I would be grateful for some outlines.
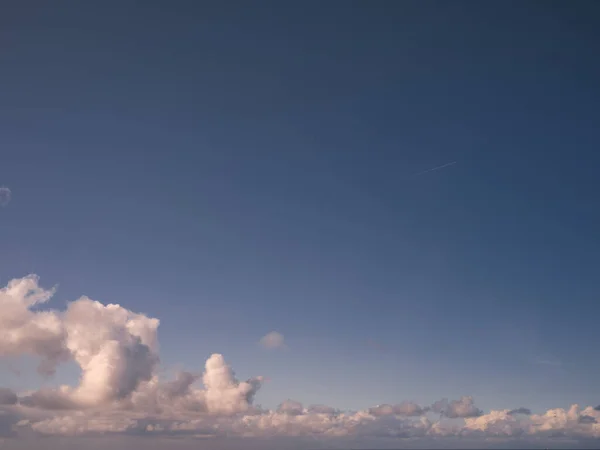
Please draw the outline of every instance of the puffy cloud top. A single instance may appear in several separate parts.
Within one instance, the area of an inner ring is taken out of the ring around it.
[[[158,320],[114,304],[105,304],[83,297],[69,304],[64,312],[43,309],[55,290],[40,287],[36,276],[12,280],[0,292],[0,357],[27,354],[39,357],[41,372],[51,373],[58,364],[71,359],[82,369],[78,385],[33,391],[20,397],[9,389],[0,388],[0,435],[11,436],[31,432],[46,435],[94,435],[119,434],[172,435],[212,437],[294,437],[325,440],[364,439],[426,439],[434,447],[437,440],[449,437],[469,439],[555,439],[561,437],[572,439],[600,439],[600,412],[598,408],[573,406],[568,409],[554,409],[536,415],[524,407],[511,410],[495,410],[485,413],[476,407],[473,397],[465,396],[457,400],[441,400],[428,407],[412,402],[390,403],[355,412],[344,412],[325,405],[304,406],[295,400],[285,400],[273,411],[254,406],[254,398],[262,384],[262,376],[240,381],[221,354],[213,354],[207,360],[202,374],[181,371],[172,379],[162,379],[159,374]],[[282,337],[265,340],[278,347],[284,344]]]
[[[427,412],[428,408],[423,408],[415,403],[411,402],[405,402],[395,405],[384,404],[369,409],[370,414],[374,416],[399,415],[402,416],[420,416]]]
[[[432,407],[432,410],[442,414],[449,418],[467,418],[480,416],[483,412],[475,407],[473,398],[469,396],[463,396],[460,400],[456,400],[448,402],[448,400],[444,399],[435,403]]]

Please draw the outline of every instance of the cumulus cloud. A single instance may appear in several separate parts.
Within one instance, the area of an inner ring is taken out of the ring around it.
[[[276,331],[272,331],[260,339],[260,345],[267,349],[282,349],[286,347],[284,339],[284,336],[280,333]]]
[[[40,371],[51,374],[58,363],[71,359],[80,366],[82,373],[79,385],[72,389],[67,387],[51,393],[39,393],[45,405],[55,403],[63,406],[68,403],[81,406],[95,406],[126,397],[136,389],[140,382],[149,380],[158,361],[156,333],[159,321],[127,310],[118,305],[104,305],[85,297],[71,303],[64,312],[38,310],[34,308],[49,300],[55,291],[41,288],[38,284],[38,277],[33,276],[12,280],[0,292],[0,308],[3,312],[0,318],[0,356],[30,354],[41,357]]]
[[[510,411],[509,412],[508,414],[514,415],[516,414],[531,415],[532,413],[530,409],[522,407],[518,408],[517,408]]]
[[[173,380],[165,383],[162,388],[165,394],[170,398],[176,398],[184,396],[188,394],[190,389],[191,385],[197,381],[201,376],[186,371],[177,373],[176,378]]]
[[[105,305],[83,297],[68,307],[63,319],[65,326],[65,344],[71,355],[81,368],[82,374],[79,386],[72,393],[73,398],[82,405],[92,406],[122,399],[135,391],[140,382],[150,380],[158,360],[157,338],[156,334],[159,321],[139,314],[135,314],[117,305]]]
[[[463,396],[461,399],[448,402],[448,400],[444,399],[434,403],[432,406],[432,411],[442,414],[449,418],[468,418],[480,416],[483,412],[475,407],[473,398],[469,396]]]
[[[318,414],[334,415],[339,413],[340,411],[330,406],[317,404],[318,405],[313,405],[309,406],[308,411],[308,412]]]
[[[2,186],[1,188],[0,186],[0,206],[6,206],[10,202],[12,195],[12,194],[11,190],[7,187]]]
[[[48,301],[54,293],[54,289],[44,289],[38,286],[38,278],[33,275],[24,278],[11,280],[6,287],[0,289],[0,308],[3,312],[0,316],[0,356],[11,356],[25,354],[39,356],[41,360],[39,371],[50,375],[58,362],[68,359],[68,351],[65,345],[65,332],[64,323],[57,312],[51,311],[32,311],[32,309]]]
[[[594,417],[587,415],[581,415],[578,419],[579,423],[595,424],[598,423],[597,419]]]
[[[303,405],[299,402],[292,400],[288,399],[280,404],[277,410],[278,413],[281,413],[295,416],[303,414],[304,410]]]
[[[30,354],[41,359],[45,371],[51,371],[60,363],[70,360],[79,365],[82,374],[76,385],[41,389],[19,396],[9,389],[0,388],[0,437],[41,436],[103,436],[152,436],[158,439],[169,437],[210,440],[235,439],[297,439],[317,449],[317,444],[349,447],[358,442],[369,442],[371,447],[386,443],[396,448],[417,442],[427,447],[437,446],[443,440],[454,439],[457,447],[476,447],[495,439],[512,440],[522,448],[528,439],[536,443],[551,441],[560,442],[600,442],[599,408],[573,406],[567,409],[557,408],[536,415],[526,408],[485,412],[476,407],[473,397],[464,396],[457,400],[443,399],[427,407],[411,401],[378,405],[355,412],[341,411],[326,405],[313,405],[305,408],[302,403],[290,399],[283,401],[274,411],[254,406],[254,399],[262,384],[262,376],[240,381],[221,354],[209,355],[201,374],[181,371],[172,378],[163,380],[159,372],[158,320],[126,309],[119,305],[105,304],[83,297],[69,304],[63,312],[43,309],[54,291],[41,288],[35,275],[11,281],[0,292],[0,355]]]
[[[245,382],[240,382],[236,379],[232,370],[226,363],[222,355],[218,354],[213,354],[206,362],[203,378],[205,389],[203,392],[207,410],[212,413],[220,413],[231,414],[247,411],[252,403],[254,396],[260,387],[262,382],[262,377],[253,378]]]
[[[369,413],[374,416],[398,415],[401,416],[420,416],[427,412],[429,408],[424,408],[415,403],[411,402],[405,402],[395,405],[383,404],[369,409]]]

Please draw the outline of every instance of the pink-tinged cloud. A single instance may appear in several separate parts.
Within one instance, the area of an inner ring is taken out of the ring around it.
[[[264,336],[260,340],[260,345],[265,348],[270,350],[277,349],[282,349],[286,348],[284,337],[282,334],[276,331],[272,331]]]
[[[207,359],[202,375],[183,371],[170,380],[159,375],[158,319],[130,311],[119,305],[105,304],[83,297],[69,304],[64,311],[45,310],[41,307],[52,297],[54,290],[40,287],[36,275],[10,281],[0,292],[0,356],[28,354],[39,358],[45,371],[49,373],[66,360],[74,362],[81,368],[81,377],[77,385],[40,389],[21,396],[6,388],[0,389],[0,435],[14,443],[22,439],[36,439],[41,436],[69,436],[77,442],[76,437],[93,437],[113,443],[116,437],[127,440],[132,436],[152,436],[155,444],[166,438],[178,437],[193,444],[198,440],[216,442],[244,440],[249,446],[253,442],[296,442],[315,449],[320,446],[349,447],[361,442],[372,447],[388,444],[398,448],[416,443],[431,448],[453,442],[464,448],[483,442],[564,442],[600,442],[600,412],[597,408],[574,405],[567,409],[557,408],[535,415],[525,408],[484,412],[477,408],[472,397],[465,396],[457,400],[441,400],[429,406],[409,401],[379,405],[361,411],[345,412],[326,405],[305,406],[294,400],[285,400],[274,410],[263,409],[253,404],[264,380],[260,375],[244,381],[238,379],[222,355],[214,354]]]

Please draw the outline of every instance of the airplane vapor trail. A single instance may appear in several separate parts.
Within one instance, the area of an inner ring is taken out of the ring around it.
[[[414,174],[413,177],[419,176],[430,172],[439,170],[453,165],[457,163],[457,161],[453,161],[443,165],[431,168]]]

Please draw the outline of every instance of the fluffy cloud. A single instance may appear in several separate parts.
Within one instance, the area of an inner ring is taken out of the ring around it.
[[[395,405],[391,405],[385,404],[374,407],[369,409],[369,413],[374,416],[387,416],[391,415],[406,416],[421,416],[427,412],[429,408],[424,408],[412,402],[405,402]]]
[[[64,345],[65,339],[65,332],[64,323],[56,312],[50,311],[39,311],[33,312],[32,308],[41,305],[49,300],[54,293],[54,289],[46,290],[38,286],[38,279],[34,276],[29,276],[24,278],[11,280],[6,287],[0,289],[0,306],[2,310],[0,317],[0,356],[8,356],[24,354],[29,354],[41,357],[39,370],[50,375],[58,362],[68,358],[68,352]]]
[[[285,400],[274,410],[265,410],[254,405],[254,399],[262,384],[262,376],[240,381],[221,354],[213,354],[207,360],[202,373],[180,372],[172,379],[163,379],[158,372],[158,320],[128,310],[119,305],[103,304],[84,297],[70,303],[64,311],[43,310],[42,306],[54,293],[39,286],[36,276],[11,281],[0,292],[0,356],[26,354],[37,356],[42,361],[41,370],[49,373],[60,363],[71,360],[81,367],[81,376],[77,385],[42,389],[19,396],[9,389],[0,388],[0,436],[11,439],[41,436],[101,436],[105,440],[113,436],[152,436],[158,440],[171,436],[216,441],[238,439],[268,439],[272,442],[293,438],[315,448],[320,445],[353,446],[360,441],[371,447],[387,443],[395,448],[420,442],[427,447],[437,446],[442,440],[460,439],[460,447],[476,446],[494,439],[511,440],[522,447],[528,439],[537,443],[551,441],[577,446],[600,439],[600,412],[598,408],[573,406],[568,409],[554,409],[535,415],[525,408],[484,412],[477,408],[472,397],[465,396],[457,400],[441,400],[428,407],[412,402],[379,405],[357,412],[344,412],[325,405],[304,406],[296,400]]]
[[[285,348],[285,344],[284,337],[280,332],[272,331],[266,335],[261,338],[259,343],[263,347],[267,349],[281,349]]]
[[[73,389],[66,387],[57,391],[41,393],[31,397],[30,401],[40,400],[45,406],[55,403],[60,407],[70,403],[84,407],[96,406],[125,398],[135,391],[141,381],[150,380],[158,360],[157,331],[159,321],[127,310],[118,305],[104,305],[85,297],[71,303],[65,312],[32,310],[51,298],[55,290],[46,290],[38,286],[38,277],[29,276],[22,279],[11,280],[0,292],[0,303],[3,313],[0,317],[0,356],[26,354],[38,355],[42,360],[40,370],[46,373],[52,373],[57,363],[71,359],[80,366],[82,373],[79,385]]]
[[[218,354],[214,354],[206,361],[205,371],[203,377],[203,382],[206,389],[202,392],[208,413],[233,414],[241,412],[245,412],[249,409],[255,394],[260,387],[262,382],[262,377],[253,378],[245,382],[240,382],[236,379],[232,370],[226,363],[222,355]]]
[[[442,414],[449,418],[468,418],[480,416],[483,412],[475,407],[473,398],[469,396],[463,396],[460,400],[450,401],[449,403],[447,399],[440,400],[432,405],[432,411]]]
[[[299,402],[292,400],[288,399],[280,404],[277,410],[278,413],[296,416],[303,414],[304,410],[303,405]]]

